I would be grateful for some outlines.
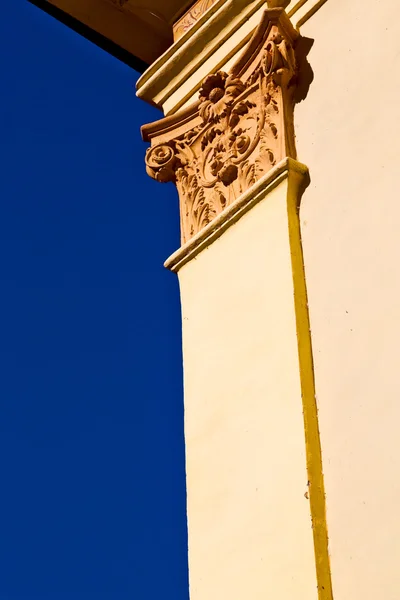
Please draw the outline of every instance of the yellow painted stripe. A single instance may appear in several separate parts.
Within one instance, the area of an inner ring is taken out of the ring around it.
[[[317,580],[319,600],[333,600],[326,516],[326,506],[322,460],[316,400],[313,358],[306,283],[301,238],[299,215],[299,203],[303,192],[308,183],[308,173],[305,168],[302,173],[289,167],[289,174],[287,203],[289,234],[294,290],[294,297],[302,398],[305,434],[307,469],[309,484],[309,495],[313,532]]]

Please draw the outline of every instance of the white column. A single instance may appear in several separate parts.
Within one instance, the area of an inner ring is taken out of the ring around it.
[[[296,160],[293,126],[293,114],[300,72],[300,37],[282,7],[256,0],[252,2],[219,2],[139,80],[138,95],[159,104],[169,116],[143,128],[143,137],[152,143],[146,154],[147,173],[161,182],[173,181],[178,187],[181,211],[182,245],[165,264],[179,275],[182,306],[190,585],[191,600],[255,600],[332,599],[322,471],[307,302],[298,214],[301,195],[308,182],[307,168]]]

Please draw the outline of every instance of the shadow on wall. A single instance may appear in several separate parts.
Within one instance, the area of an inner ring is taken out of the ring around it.
[[[314,43],[314,39],[301,36],[298,41],[297,48],[297,56],[299,64],[299,73],[298,82],[296,87],[295,100],[296,104],[306,99],[309,89],[314,78],[314,74],[307,57]]]

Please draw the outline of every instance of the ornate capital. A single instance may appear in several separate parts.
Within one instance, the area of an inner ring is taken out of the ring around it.
[[[147,150],[146,161],[148,174],[160,182],[174,181],[179,192],[181,211],[182,244],[186,242],[198,232],[280,161],[287,157],[296,158],[294,138],[293,117],[298,70],[296,46],[299,36],[282,8],[272,8],[265,11],[260,24],[242,55],[228,74],[222,71],[211,74],[204,80],[199,93],[199,101],[188,109],[150,125],[144,126],[142,132],[145,140],[151,140],[152,146]]]

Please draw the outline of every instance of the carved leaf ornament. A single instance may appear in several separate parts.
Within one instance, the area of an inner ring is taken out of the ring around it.
[[[287,156],[295,158],[294,130],[293,125],[294,95],[297,79],[296,42],[300,34],[292,27],[284,9],[266,9],[259,26],[241,57],[229,74],[222,71],[211,74],[204,80],[199,93],[199,103],[184,111],[143,128],[143,138],[151,140],[152,146],[147,150],[146,159],[147,173],[159,182],[175,182],[180,196],[181,212],[182,244],[187,241],[210,222],[230,204],[246,191],[276,164]]]

